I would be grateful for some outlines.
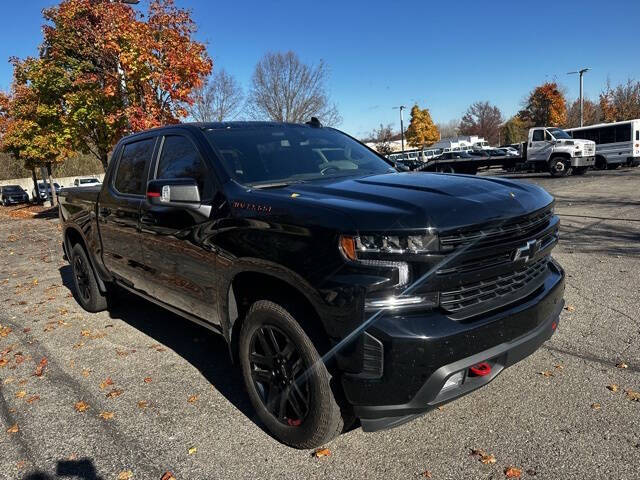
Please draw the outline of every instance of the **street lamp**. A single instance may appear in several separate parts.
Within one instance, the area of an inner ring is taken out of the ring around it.
[[[393,109],[399,109],[400,113],[400,117],[401,135],[401,146],[403,155],[405,150],[404,145],[404,140],[403,119],[403,111],[406,107],[402,105],[397,107],[393,107]]]
[[[580,90],[580,127],[584,126],[583,125],[583,104],[584,106],[583,99],[583,74],[591,69],[589,68],[585,68],[575,71],[569,72],[566,74],[579,74]]]

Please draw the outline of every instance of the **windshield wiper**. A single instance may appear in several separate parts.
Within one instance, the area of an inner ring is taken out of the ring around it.
[[[306,182],[298,179],[298,181],[287,181],[267,183],[253,185],[249,185],[250,188],[257,189],[262,189],[281,188],[289,186],[295,184],[301,184]]]

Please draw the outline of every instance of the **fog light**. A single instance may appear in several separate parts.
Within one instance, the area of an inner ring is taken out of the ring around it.
[[[454,374],[447,379],[441,391],[443,391],[458,387],[462,384],[464,376],[464,373],[465,372],[461,371]]]

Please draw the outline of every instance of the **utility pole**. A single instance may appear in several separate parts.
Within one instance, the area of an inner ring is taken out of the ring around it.
[[[583,108],[584,104],[583,91],[583,74],[590,70],[590,68],[584,68],[576,71],[569,72],[566,74],[579,74],[580,90],[580,128],[581,126],[582,128],[584,119],[583,118]]]
[[[403,119],[403,111],[406,107],[403,105],[397,107],[393,107],[393,109],[399,109],[400,113],[400,117],[401,135],[401,145],[402,153],[404,154],[405,149],[404,144],[404,140]]]

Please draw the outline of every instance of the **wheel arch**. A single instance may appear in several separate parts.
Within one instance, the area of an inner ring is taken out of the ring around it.
[[[313,298],[312,288],[307,282],[300,278],[291,278],[294,274],[290,272],[271,271],[267,272],[256,269],[246,269],[237,272],[231,277],[225,290],[225,295],[222,318],[225,323],[223,330],[228,341],[233,362],[237,360],[238,344],[239,333],[247,313],[251,305],[258,300],[269,300],[280,305],[290,311],[321,353],[328,345],[328,336],[316,305],[320,298]]]

